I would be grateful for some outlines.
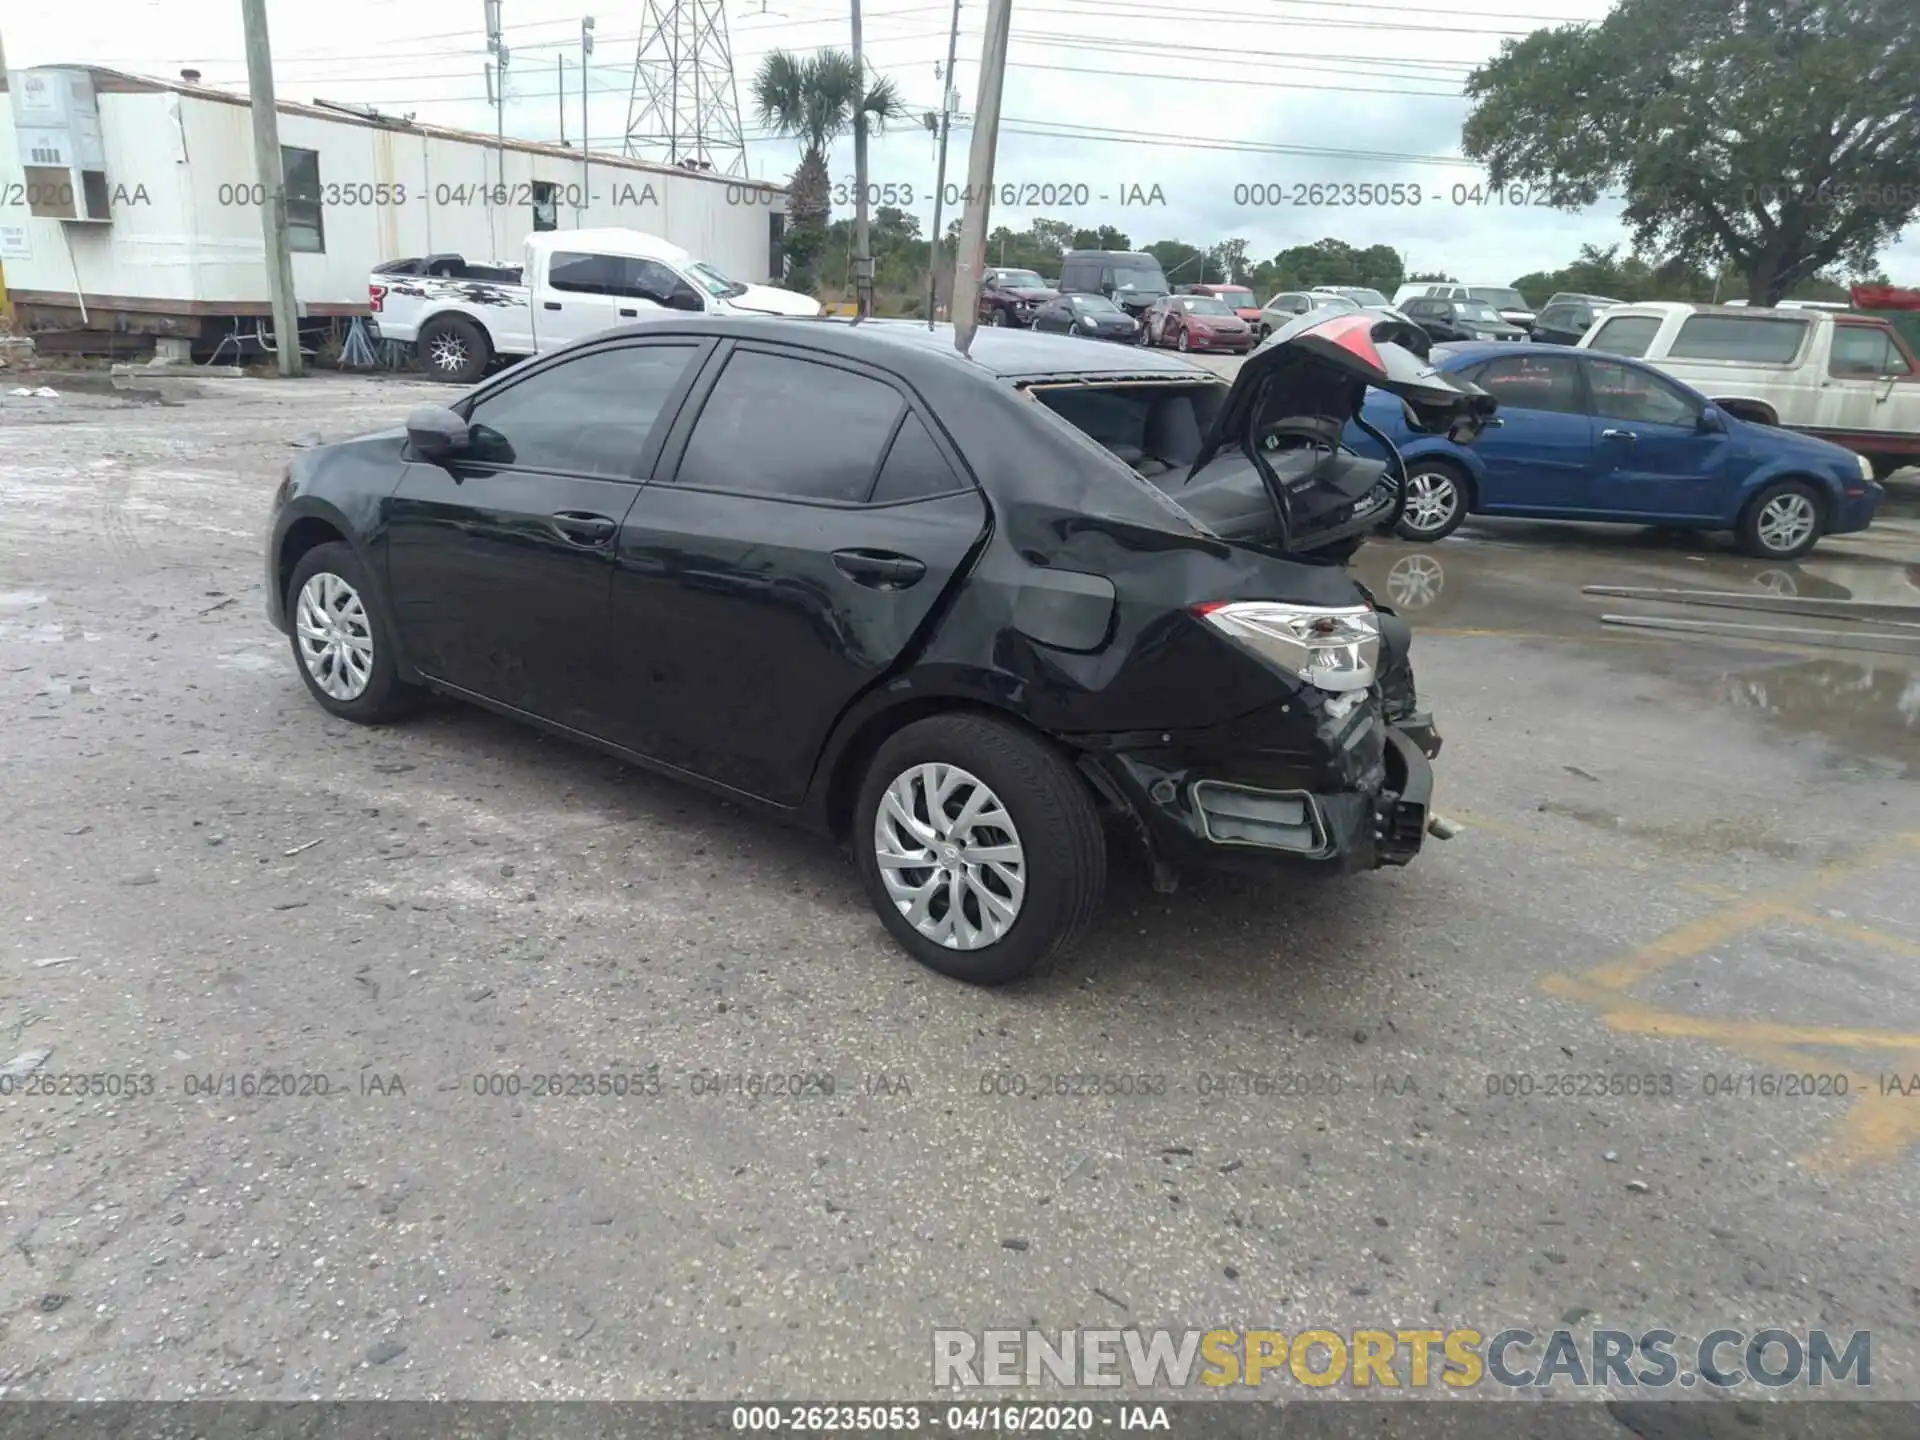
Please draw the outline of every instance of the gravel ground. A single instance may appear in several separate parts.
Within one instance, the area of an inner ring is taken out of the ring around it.
[[[290,437],[388,425],[434,389],[408,380],[220,381],[167,405],[68,389],[56,400],[0,398],[0,1062],[48,1049],[40,1073],[132,1075],[136,1094],[0,1098],[0,1390],[15,1398],[700,1398],[926,1395],[936,1326],[1533,1327],[1871,1329],[1876,1395],[1920,1397],[1915,1181],[1920,1099],[1881,1094],[1882,1076],[1920,1070],[1918,682],[1893,656],[1607,631],[1581,583],[1761,586],[1891,599],[1913,584],[1902,565],[1818,559],[1768,575],[1715,542],[1545,525],[1475,526],[1437,547],[1370,546],[1360,567],[1416,620],[1418,670],[1446,734],[1438,801],[1466,830],[1405,869],[1309,888],[1219,879],[1159,897],[1123,865],[1096,933],[1057,973],[1005,993],[970,991],[911,965],[889,944],[842,855],[701,795],[458,706],[382,731],[336,723],[310,702],[262,611],[260,535]],[[657,1094],[536,1098],[536,1075],[657,1075]],[[1667,1077],[1655,1096],[1548,1095],[1564,1073]],[[1761,1075],[1843,1075],[1850,1092],[1787,1098]],[[1056,1074],[1149,1093],[1041,1095]],[[801,1096],[759,1095],[743,1076],[801,1076]]]

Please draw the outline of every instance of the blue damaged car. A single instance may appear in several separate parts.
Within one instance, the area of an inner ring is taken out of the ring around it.
[[[1399,447],[1408,470],[1408,494],[1398,533],[1411,540],[1440,540],[1472,513],[1731,531],[1744,553],[1770,560],[1790,560],[1810,551],[1822,535],[1865,530],[1883,494],[1860,455],[1819,439],[1735,418],[1684,384],[1636,361],[1553,345],[1475,343],[1434,346],[1429,360],[1441,373],[1470,382],[1498,400],[1498,415],[1469,447],[1409,428],[1397,399],[1381,392],[1370,393],[1363,413]],[[1360,454],[1378,455],[1379,446],[1351,424],[1343,440]]]

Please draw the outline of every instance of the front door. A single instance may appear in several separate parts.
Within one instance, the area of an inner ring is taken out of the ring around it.
[[[1495,420],[1471,445],[1484,470],[1477,508],[1492,513],[1557,513],[1583,508],[1594,502],[1594,425],[1587,412],[1579,364],[1572,356],[1524,354],[1498,357],[1464,373],[1499,402]]]
[[[1840,320],[1834,326],[1817,432],[1831,432],[1853,448],[1872,453],[1878,449],[1879,431],[1895,441],[1884,446],[1884,453],[1908,453],[1920,448],[1920,383],[1912,363],[1887,327]]]
[[[673,429],[657,479],[629,512],[619,538],[607,659],[622,743],[644,755],[784,806],[799,803],[831,728],[843,710],[905,652],[984,534],[987,509],[936,426],[881,374],[798,350],[758,343],[733,346]]]
[[[412,461],[387,504],[384,529],[388,588],[404,652],[424,674],[477,695],[592,734],[599,728],[605,684],[599,672],[616,536],[658,449],[655,420],[666,415],[705,346],[686,342],[632,342],[586,351],[479,394],[467,413],[473,432],[468,450],[437,463]]]
[[[1723,430],[1702,425],[1702,405],[1664,376],[1641,366],[1597,358],[1586,361],[1596,427],[1595,456],[1598,463],[1597,507],[1617,515],[1651,520],[1700,520],[1720,517],[1732,442]]]

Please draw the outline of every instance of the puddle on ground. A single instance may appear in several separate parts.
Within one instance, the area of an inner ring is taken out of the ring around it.
[[[1722,677],[1722,698],[1734,708],[1759,714],[1770,724],[1792,733],[1818,735],[1861,757],[1876,760],[1907,778],[1920,777],[1920,672],[1899,663],[1884,664],[1820,659],[1739,671]]]

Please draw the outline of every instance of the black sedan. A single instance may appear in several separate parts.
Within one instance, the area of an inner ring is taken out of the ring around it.
[[[1463,342],[1487,340],[1522,342],[1529,338],[1529,332],[1506,321],[1486,301],[1423,297],[1409,300],[1401,309],[1437,342]]]
[[[1139,343],[1144,335],[1143,327],[1121,307],[1103,296],[1084,294],[1072,294],[1060,297],[1038,308],[1034,313],[1032,328],[1043,333],[1061,333],[1126,343]]]
[[[1435,426],[1466,425],[1485,398],[1366,333],[1284,335],[1249,359],[1233,387],[1175,358],[1011,330],[982,331],[964,359],[949,331],[904,322],[678,317],[610,332],[507,370],[445,407],[420,407],[403,427],[299,453],[275,494],[265,559],[269,608],[315,701],[337,717],[370,724],[399,718],[427,690],[471,701],[829,834],[851,847],[875,908],[900,944],[923,963],[970,982],[1001,983],[1025,974],[1088,924],[1105,882],[1108,830],[1144,844],[1156,880],[1190,863],[1287,862],[1332,872],[1406,863],[1422,845],[1437,738],[1415,702],[1405,628],[1353,581],[1341,561],[1403,510],[1397,470],[1324,444],[1374,384],[1394,390]]]

